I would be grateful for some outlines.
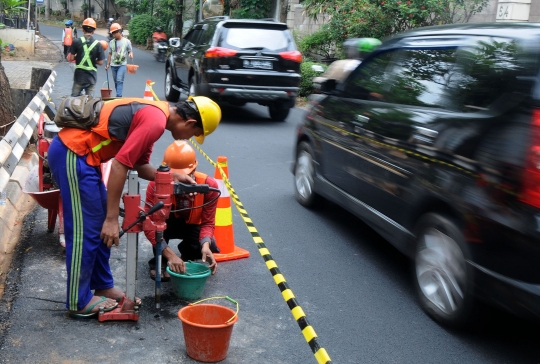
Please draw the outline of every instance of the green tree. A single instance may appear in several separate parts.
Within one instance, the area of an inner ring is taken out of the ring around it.
[[[321,29],[322,35],[316,35],[320,39],[326,37],[329,45],[335,44],[338,50],[346,38],[367,37],[383,38],[399,32],[418,27],[434,25],[468,22],[472,16],[484,8],[489,0],[305,0],[303,4],[309,17],[316,20],[321,20],[324,16],[329,20]]]

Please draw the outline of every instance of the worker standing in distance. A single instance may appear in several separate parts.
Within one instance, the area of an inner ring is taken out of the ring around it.
[[[111,66],[114,83],[115,83],[116,97],[122,97],[124,80],[126,73],[127,57],[133,60],[133,54],[131,42],[126,38],[124,38],[122,32],[123,30],[119,23],[113,23],[110,27],[110,32],[114,39],[111,40],[109,44],[110,45],[108,54],[107,63],[104,69],[108,70]]]
[[[75,65],[74,79],[71,96],[80,96],[84,90],[86,95],[92,96],[97,79],[97,66],[102,65],[105,58],[104,52],[101,43],[93,38],[93,34],[96,28],[96,22],[93,18],[88,18],[83,21],[82,27],[83,31],[83,37],[74,40],[72,44],[68,58],[70,62],[75,60],[76,66]]]

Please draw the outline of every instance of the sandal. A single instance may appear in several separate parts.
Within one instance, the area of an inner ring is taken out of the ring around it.
[[[170,274],[169,276],[165,269],[162,269],[161,280],[161,282],[169,282],[170,280]],[[150,272],[150,278],[155,281],[156,276],[155,271],[155,269],[151,269]],[[167,276],[164,275],[167,274]],[[155,272],[152,272],[153,271]]]
[[[69,317],[77,319],[86,319],[94,317],[98,315],[100,311],[92,312],[92,311],[97,305],[102,303],[106,301],[107,299],[106,297],[102,296],[100,296],[101,300],[100,300],[88,307],[85,311],[81,313],[71,312],[69,313]],[[115,305],[104,309],[103,311],[106,312],[112,311],[114,309],[118,306],[118,302]]]

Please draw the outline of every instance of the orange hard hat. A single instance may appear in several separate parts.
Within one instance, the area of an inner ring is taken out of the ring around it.
[[[122,30],[122,26],[121,28],[120,24],[116,23],[112,23],[110,27],[110,33],[114,33],[113,32],[118,30]]]
[[[95,29],[97,28],[97,26],[95,20],[92,18],[87,18],[83,21],[82,26],[86,26],[91,27]]]
[[[108,48],[108,42],[105,40],[101,40],[98,42],[100,42],[102,46],[104,51],[106,51]]]
[[[194,171],[198,164],[195,151],[187,141],[183,140],[176,140],[170,145],[169,145],[165,151],[163,161],[162,163],[168,165],[172,170],[186,174],[190,174]]]

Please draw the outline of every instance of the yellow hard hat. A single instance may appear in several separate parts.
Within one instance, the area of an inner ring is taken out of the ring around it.
[[[176,140],[170,145],[169,145],[165,151],[162,163],[168,165],[171,170],[180,172],[185,174],[189,174],[194,171],[198,164],[195,151],[187,141],[183,140]]]
[[[203,144],[205,136],[211,134],[217,127],[221,119],[222,115],[221,110],[218,104],[212,100],[207,97],[201,96],[191,96],[187,99],[193,101],[197,107],[202,121],[204,134],[200,136],[195,136],[196,141],[200,144]]]

